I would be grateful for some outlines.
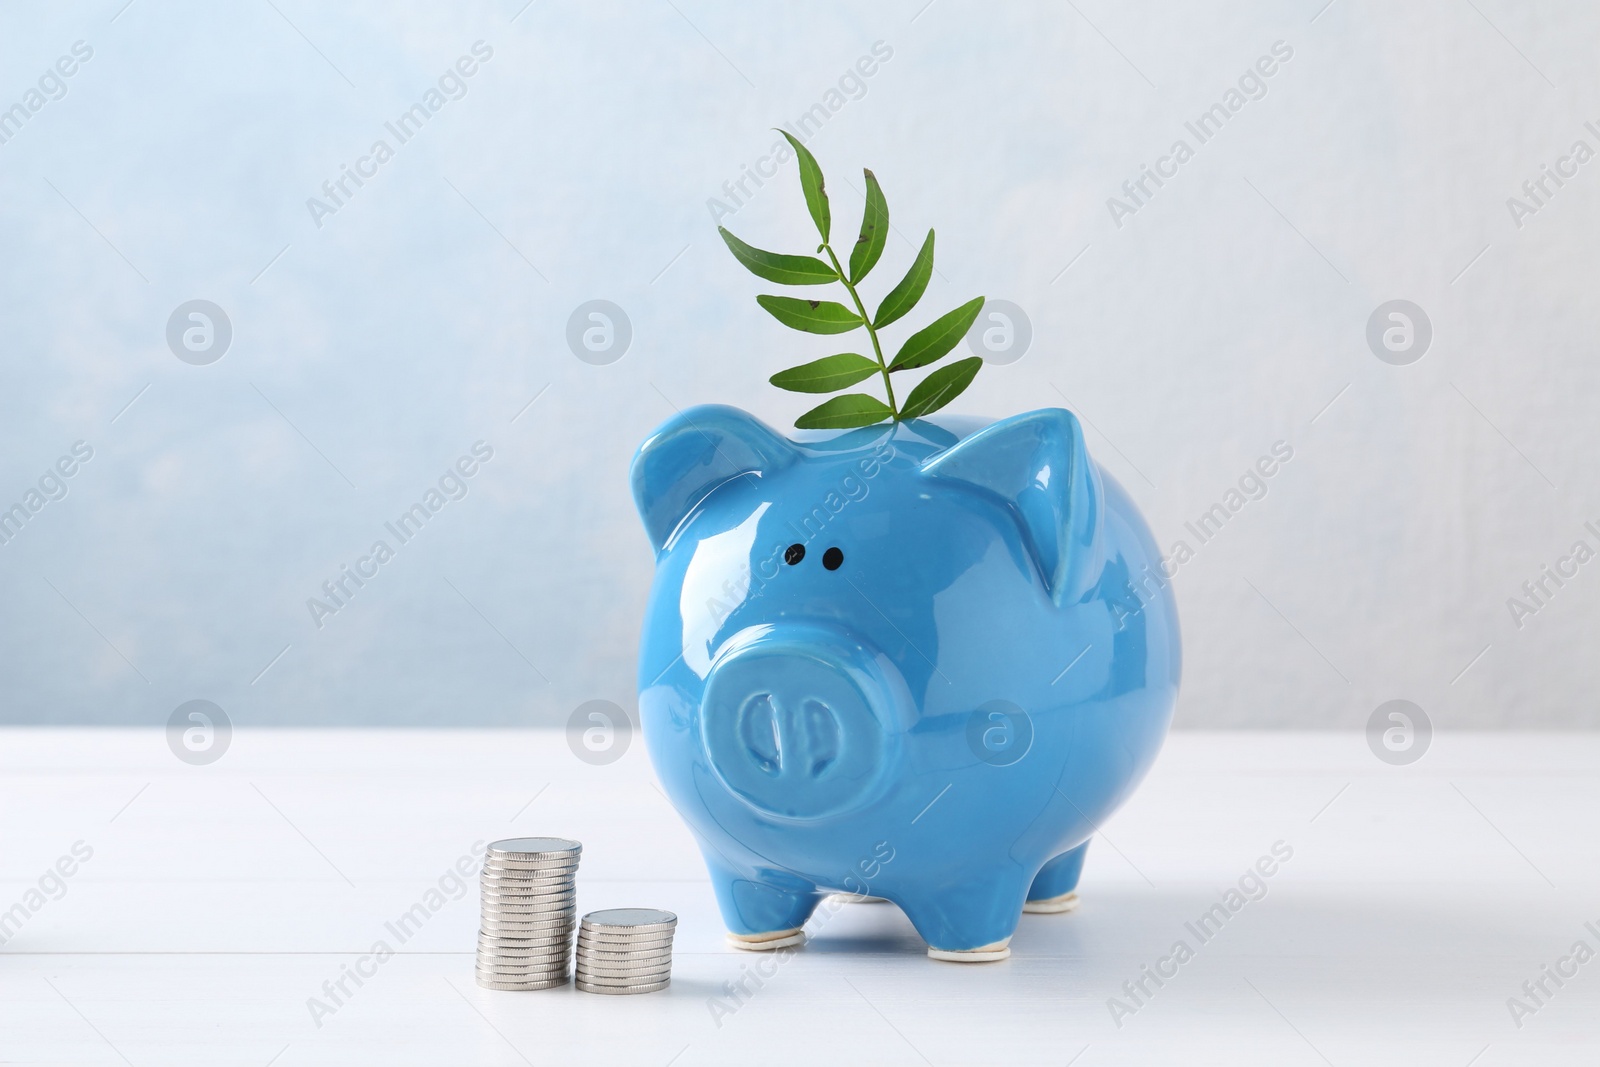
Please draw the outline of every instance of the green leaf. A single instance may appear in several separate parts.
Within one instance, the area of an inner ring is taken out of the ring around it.
[[[830,211],[823,174],[814,156],[795,138],[785,131],[779,130],[794,149],[798,160],[801,182],[808,210],[825,243],[829,238],[831,223]]]
[[[863,325],[863,320],[853,311],[840,303],[770,295],[758,295],[757,302],[783,324],[797,330],[818,334],[833,334],[846,332]]]
[[[892,410],[880,400],[865,394],[858,393],[835,397],[800,416],[794,424],[799,429],[846,429],[869,425],[894,417]]]
[[[733,254],[746,268],[759,277],[774,282],[796,285],[824,284],[838,280],[838,275],[829,264],[813,257],[779,254],[765,251],[749,245],[719,225],[718,231]]]
[[[978,297],[941,317],[908,338],[888,367],[891,372],[922,367],[937,361],[954,348],[974,322],[984,303],[984,297]]]
[[[889,229],[889,217],[885,197],[871,169],[864,169],[866,188],[866,201],[860,233],[849,262],[851,284],[859,283],[877,263],[884,249]]]
[[[770,378],[771,384],[789,391],[816,393],[832,392],[855,384],[879,372],[880,368],[876,362],[862,355],[851,353],[843,353],[830,356],[779,372]]]
[[[908,273],[884,299],[875,315],[874,328],[881,329],[899,319],[912,309],[920,299],[926,289],[932,274],[935,236],[931,228]]]
[[[983,363],[982,358],[975,356],[963,359],[933,372],[913,389],[902,406],[901,417],[905,419],[921,417],[943,408],[968,387]]]

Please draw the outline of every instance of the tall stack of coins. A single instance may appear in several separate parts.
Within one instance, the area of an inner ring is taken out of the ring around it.
[[[672,912],[642,908],[623,908],[597,911],[585,914],[578,932],[576,956],[576,987],[582,991],[606,994],[631,994],[652,992],[666,988],[670,982],[672,941],[677,919]]]
[[[562,985],[569,981],[576,902],[575,877],[582,846],[578,841],[551,837],[530,837],[496,841],[488,847],[481,875],[481,919],[476,958],[476,981],[481,987],[504,990],[537,990]]]

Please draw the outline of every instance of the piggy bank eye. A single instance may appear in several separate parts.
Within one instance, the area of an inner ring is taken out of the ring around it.
[[[784,559],[787,564],[792,566],[801,562],[805,555],[805,549],[803,545],[799,543],[793,543],[784,551]]]
[[[825,568],[831,571],[836,570],[842,565],[844,557],[842,551],[837,547],[830,547],[824,553],[822,562]]]

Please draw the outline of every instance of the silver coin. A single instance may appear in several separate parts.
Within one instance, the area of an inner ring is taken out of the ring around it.
[[[563,921],[572,924],[571,910],[547,909],[533,909],[495,905],[484,905],[480,911],[480,916],[500,921],[523,922],[540,922],[553,923]]]
[[[670,974],[657,974],[653,977],[638,977],[616,976],[616,974],[582,974],[574,973],[574,977],[578,977],[578,981],[587,982],[591,985],[653,985],[657,982],[665,982],[670,980]]]
[[[561,933],[538,935],[490,930],[480,930],[478,944],[483,947],[492,947],[510,951],[528,951],[561,949],[570,952],[572,948],[571,938]]]
[[[479,929],[478,934],[478,948],[483,949],[491,949],[511,955],[518,953],[525,955],[542,952],[562,952],[571,953],[573,942],[570,937],[563,937],[561,933],[550,937],[522,936],[512,936],[512,934],[497,933],[492,929]],[[494,944],[485,944],[484,937],[494,937]]]
[[[559,896],[574,897],[578,896],[578,885],[572,881],[491,881],[486,878],[478,884],[478,896],[500,896],[545,897]]]
[[[578,961],[575,966],[575,972],[594,978],[627,979],[638,981],[658,979],[669,975],[671,970],[670,963],[635,966],[607,966]]]
[[[487,988],[514,990],[528,990],[550,988],[567,984],[572,978],[568,975],[545,976],[525,978],[485,975],[476,975],[475,979],[478,985]]]
[[[668,954],[630,956],[623,958],[613,958],[609,956],[598,956],[587,953],[577,953],[574,958],[579,964],[599,968],[659,966],[669,966],[673,958]]]
[[[486,858],[480,870],[493,871],[524,871],[534,873],[541,873],[577,870],[580,864],[575,858],[541,859],[491,856]]]
[[[569,931],[575,931],[571,916],[558,913],[534,914],[510,914],[495,912],[486,909],[480,913],[480,926],[487,926],[536,929],[550,929],[559,928]]]
[[[599,956],[606,955],[638,955],[669,957],[673,954],[671,944],[639,945],[601,944],[575,939],[576,946],[581,953]]]
[[[497,882],[480,885],[480,899],[536,904],[557,903],[571,904],[576,901],[576,885],[566,884],[539,885],[528,883],[503,883]]]
[[[593,985],[614,988],[625,988],[666,983],[671,980],[671,974],[659,974],[651,976],[623,977],[624,978],[600,977],[575,971],[572,976],[576,981]]]
[[[560,913],[572,914],[576,924],[575,906],[576,902],[572,895],[528,898],[511,895],[493,895],[485,894],[480,897],[480,907],[487,909],[521,909],[549,914]]]
[[[571,948],[573,941],[570,930],[559,928],[532,928],[490,924],[480,924],[479,932],[481,936],[518,942],[530,947],[541,944],[553,947],[559,945]]]
[[[533,870],[520,867],[486,867],[478,873],[478,885],[487,885],[493,881],[527,881],[536,885],[540,883],[557,883],[557,881],[570,881],[579,876],[577,867],[565,867],[553,870]]]
[[[531,982],[504,982],[486,979],[482,976],[476,977],[477,985],[483,988],[496,990],[515,991],[528,991],[552,988],[565,985],[570,981],[570,977],[564,975],[554,978]]]
[[[580,865],[580,858],[575,855],[556,857],[525,857],[505,855],[490,855],[485,857],[480,870],[501,870],[524,871],[536,873],[564,871],[575,871]]]
[[[478,939],[480,943],[488,942],[527,946],[537,942],[555,941],[570,944],[572,939],[570,932],[557,928],[533,931],[507,930],[494,926],[485,927],[481,922],[478,931]]]
[[[478,881],[487,881],[491,878],[508,878],[513,881],[549,881],[572,880],[578,876],[578,867],[486,867],[478,872]]]
[[[539,930],[508,930],[494,926],[485,927],[481,924],[477,935],[480,943],[489,942],[527,947],[540,943],[559,943],[571,946],[572,938],[570,931],[554,928]]]
[[[478,901],[478,909],[498,915],[531,915],[535,918],[547,916],[554,918],[571,918],[574,930],[578,924],[578,918],[574,913],[573,901]]]
[[[484,899],[480,900],[480,909],[484,911],[494,911],[500,913],[560,916],[573,918],[576,926],[574,901],[557,899],[528,901],[511,898]]]
[[[575,865],[581,862],[581,850],[562,852],[487,852],[483,857],[484,864],[556,865]]]
[[[556,960],[528,966],[516,966],[497,961],[489,961],[475,964],[475,973],[496,978],[500,980],[537,980],[572,973],[570,968],[564,960]]]
[[[482,969],[508,970],[519,969],[546,969],[566,967],[571,957],[565,953],[554,953],[539,955],[525,955],[497,953],[480,949],[475,955],[475,965]]]
[[[574,925],[571,913],[553,912],[521,912],[493,907],[486,907],[478,913],[478,917],[487,923],[532,923],[537,926],[567,926],[575,931],[579,927]]]
[[[551,911],[574,911],[576,902],[573,894],[569,892],[565,894],[533,897],[495,893],[497,894],[480,894],[480,905],[485,907],[514,908]]]
[[[570,889],[559,893],[543,894],[521,894],[509,892],[487,891],[480,894],[480,905],[495,905],[558,910],[575,908],[575,895]]]
[[[597,933],[586,926],[578,926],[578,936],[599,949],[639,949],[648,945],[652,947],[665,947],[672,944],[672,934],[640,934],[636,937],[622,937],[617,934],[607,934]]]
[[[548,966],[526,967],[515,967],[492,964],[476,964],[475,969],[476,974],[496,980],[516,980],[527,981],[540,980],[570,973],[570,969],[561,963]]]
[[[606,952],[650,952],[664,954],[670,954],[672,950],[672,941],[648,942],[620,942],[598,941],[585,937],[580,930],[575,940],[587,951]]]
[[[579,951],[574,957],[583,964],[621,966],[637,966],[670,963],[671,956],[657,953],[596,953]]]
[[[611,986],[599,983],[591,982],[580,978],[575,980],[575,985],[578,990],[586,992],[610,995],[626,995],[648,993],[666,989],[670,984],[670,979],[651,984],[639,985]]]
[[[613,939],[650,939],[671,938],[675,933],[675,927],[670,925],[657,927],[631,928],[619,928],[594,924],[585,916],[583,922],[584,930],[598,938]]]
[[[670,945],[673,941],[673,934],[669,932],[664,934],[656,933],[649,933],[637,935],[624,935],[593,930],[580,924],[578,928],[579,935],[597,945],[623,945],[627,946],[650,945]]]
[[[491,895],[487,894],[480,895],[480,906],[504,909],[511,908],[536,911],[553,912],[574,912],[576,902],[573,895],[569,894],[541,897],[529,897],[500,894]]]
[[[491,866],[478,870],[478,881],[490,881],[492,877],[499,880],[522,881],[559,881],[564,879],[569,882],[578,876],[578,867],[495,867]]]
[[[480,885],[497,885],[503,883],[532,886],[557,885],[574,883],[575,871],[542,872],[501,870],[480,871]]]
[[[578,960],[594,960],[600,963],[620,963],[625,960],[671,960],[672,951],[659,949],[595,949],[594,945],[588,945],[578,942],[574,947],[578,952]]]
[[[575,907],[575,894],[570,890],[557,893],[531,894],[522,894],[510,892],[486,891],[480,894],[480,905],[496,905],[535,908],[558,909]]]
[[[520,869],[485,869],[479,873],[480,885],[498,885],[504,883],[532,886],[547,886],[573,883],[576,876],[576,870],[539,871]]]
[[[578,887],[569,881],[483,881],[478,887],[478,896],[527,897],[578,897]]]
[[[481,972],[530,973],[537,972],[546,975],[568,970],[569,966],[568,961],[563,957],[548,959],[502,958],[487,958],[480,955],[475,961],[475,969]]]
[[[487,954],[505,958],[567,956],[571,955],[570,945],[559,941],[548,943],[521,941],[501,941],[493,942],[480,938],[476,948],[478,954]]]
[[[508,939],[489,934],[480,933],[476,947],[478,952],[510,957],[518,956],[571,955],[571,944],[563,939],[534,940],[528,939]]]
[[[478,935],[480,943],[489,942],[523,946],[527,947],[539,943],[558,943],[570,945],[573,940],[569,931],[558,928],[538,930],[510,930],[495,926],[479,926]]]
[[[502,955],[480,952],[475,956],[475,965],[481,969],[490,970],[545,970],[565,968],[569,965],[569,957],[565,954],[557,954],[546,956],[530,956]]]
[[[576,862],[584,849],[580,842],[563,837],[510,837],[500,841],[494,841],[483,854],[483,861],[511,861],[536,862],[541,861]]]
[[[671,969],[672,963],[671,959],[645,960],[596,960],[576,957],[574,964],[578,969],[597,974],[619,974],[636,971],[642,972],[667,971]]]
[[[569,916],[565,916],[558,913],[523,913],[499,911],[486,908],[480,912],[480,924],[492,924],[498,926],[509,924],[549,928],[562,927],[570,931],[576,931]]]
[[[635,953],[671,955],[673,945],[669,942],[631,944],[627,943],[595,942],[585,938],[580,934],[574,939],[580,951],[600,953]]]
[[[583,919],[584,925],[594,929],[625,933],[674,929],[678,920],[674,913],[657,909],[643,908],[616,908],[587,913]]]
[[[486,856],[479,870],[500,871],[506,870],[536,873],[575,871],[582,865],[577,855],[558,858],[529,858],[506,856]]]
[[[480,869],[480,876],[487,874],[534,878],[541,877],[551,877],[574,874],[580,867],[576,862],[550,863],[522,863],[491,860],[485,862]]]
[[[479,949],[475,957],[475,964],[482,969],[507,970],[520,969],[546,969],[566,967],[571,959],[568,953],[555,953],[536,955],[497,953]]]
[[[562,931],[547,932],[509,929],[493,927],[480,928],[480,938],[493,938],[502,943],[514,945],[527,949],[542,948],[562,948],[570,951],[572,947],[572,940],[569,934]]]
[[[486,854],[491,856],[504,854],[537,856],[544,855],[558,855],[581,852],[583,846],[579,841],[558,837],[522,837],[498,840],[488,845]]]
[[[659,974],[651,976],[624,977],[620,978],[610,977],[597,977],[593,975],[578,972],[574,972],[572,976],[576,981],[593,985],[614,988],[624,988],[665,983],[671,980],[671,974]]]
[[[526,888],[544,888],[575,884],[575,871],[544,872],[497,870],[480,872],[480,886],[498,886],[504,884]]]
[[[480,910],[480,915],[486,919],[491,918],[496,921],[546,925],[567,925],[576,929],[573,912],[574,908],[519,909],[485,905]]]
[[[566,983],[571,980],[571,975],[564,972],[521,975],[477,972],[474,976],[478,984],[492,983],[498,986],[507,986],[516,985],[534,988],[545,988]]]
[[[553,974],[564,974],[569,970],[565,960],[553,960],[525,965],[504,960],[477,960],[472,966],[481,974],[532,974],[539,977],[549,977]]]
[[[627,939],[597,937],[590,931],[578,926],[576,933],[581,939],[599,949],[606,950],[649,948],[668,949],[673,943],[672,938],[658,938],[654,937]]]
[[[531,836],[497,840],[487,845],[487,854],[491,855],[504,853],[540,855],[573,852],[582,852],[582,843],[575,840],[551,836]]]

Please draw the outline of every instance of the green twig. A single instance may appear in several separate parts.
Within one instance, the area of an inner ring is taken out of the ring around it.
[[[841,282],[848,291],[867,330],[886,390],[888,403],[893,421],[898,422],[900,418],[887,365],[883,356],[877,333],[855,287],[851,283],[830,243],[824,242],[823,249],[827,254]]]

